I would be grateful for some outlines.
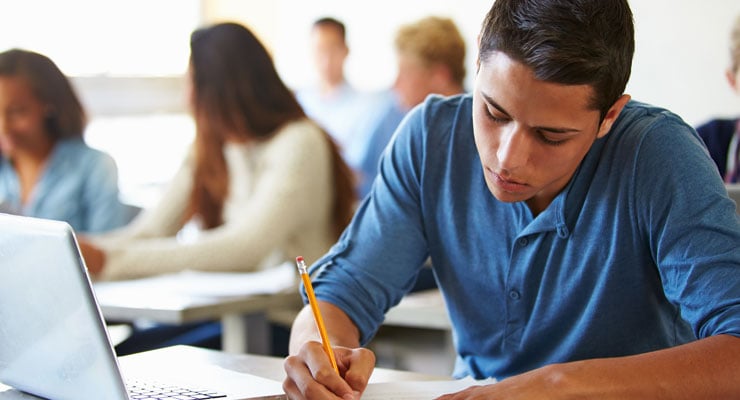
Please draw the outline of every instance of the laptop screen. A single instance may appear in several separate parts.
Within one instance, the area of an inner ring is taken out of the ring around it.
[[[104,323],[93,294],[84,264],[80,258],[72,229],[65,223],[61,222],[0,214],[0,287],[0,382],[37,395],[57,399],[100,399],[101,393],[112,399],[127,399],[126,393],[107,334]]]

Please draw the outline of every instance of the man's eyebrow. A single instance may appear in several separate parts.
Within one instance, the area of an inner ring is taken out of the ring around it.
[[[560,127],[535,126],[534,129],[545,131],[553,133],[571,133],[580,132],[580,129]],[[482,92],[481,95],[484,99],[486,103],[493,107],[497,110],[505,115],[510,118],[510,114],[500,105],[492,98],[488,95]]]

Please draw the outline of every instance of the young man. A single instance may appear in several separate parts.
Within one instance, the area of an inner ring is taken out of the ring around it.
[[[711,160],[694,130],[668,111],[632,101],[623,92],[629,76],[634,47],[632,15],[626,0],[496,0],[483,25],[474,93],[450,99],[431,98],[404,120],[382,160],[378,179],[337,245],[312,267],[315,288],[341,373],[335,374],[318,340],[309,308],[300,313],[294,324],[284,386],[291,399],[359,398],[375,364],[372,352],[359,347],[369,341],[387,310],[402,298],[422,262],[429,255],[454,327],[458,355],[455,376],[498,377],[496,384],[471,388],[443,399],[740,399],[740,221]]]
[[[308,115],[328,131],[341,148],[344,159],[353,169],[359,168],[361,147],[367,139],[358,135],[355,122],[364,115],[367,99],[365,94],[355,89],[345,78],[344,67],[349,51],[346,39],[345,25],[339,20],[329,17],[323,17],[313,23],[310,36],[310,43],[313,61],[318,81],[313,85],[296,91],[296,97]]]

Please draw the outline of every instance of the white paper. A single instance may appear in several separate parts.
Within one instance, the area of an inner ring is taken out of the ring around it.
[[[197,296],[218,297],[240,296],[258,294],[273,294],[297,285],[297,276],[295,264],[287,262],[278,266],[262,271],[250,273],[227,273],[194,271],[188,270],[170,277],[173,278],[170,289],[177,293],[186,294]]]
[[[94,283],[96,293],[99,297],[108,298],[116,298],[118,293],[129,298],[133,290],[139,293],[155,291],[162,296],[175,296],[217,298],[255,295],[262,294],[273,294],[297,286],[297,280],[296,267],[291,263],[287,262],[278,266],[262,271],[250,273],[235,273],[205,272],[189,270],[172,274],[167,274],[144,279],[110,282],[98,282]]]
[[[469,378],[464,379],[440,381],[405,381],[393,382],[373,383],[369,384],[362,397],[363,400],[430,400],[442,395],[460,391],[471,386],[492,384],[496,382],[494,379],[490,379],[479,381]]]

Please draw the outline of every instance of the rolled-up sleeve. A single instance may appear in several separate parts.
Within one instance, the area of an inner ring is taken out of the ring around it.
[[[427,242],[424,231],[420,198],[420,177],[424,154],[425,139],[424,108],[418,108],[409,113],[399,127],[381,158],[379,174],[369,194],[359,208],[353,220],[336,245],[311,267],[316,295],[319,299],[327,301],[341,308],[350,317],[360,330],[363,345],[369,341],[383,320],[385,312],[400,301],[413,285],[417,274],[428,254]]]

